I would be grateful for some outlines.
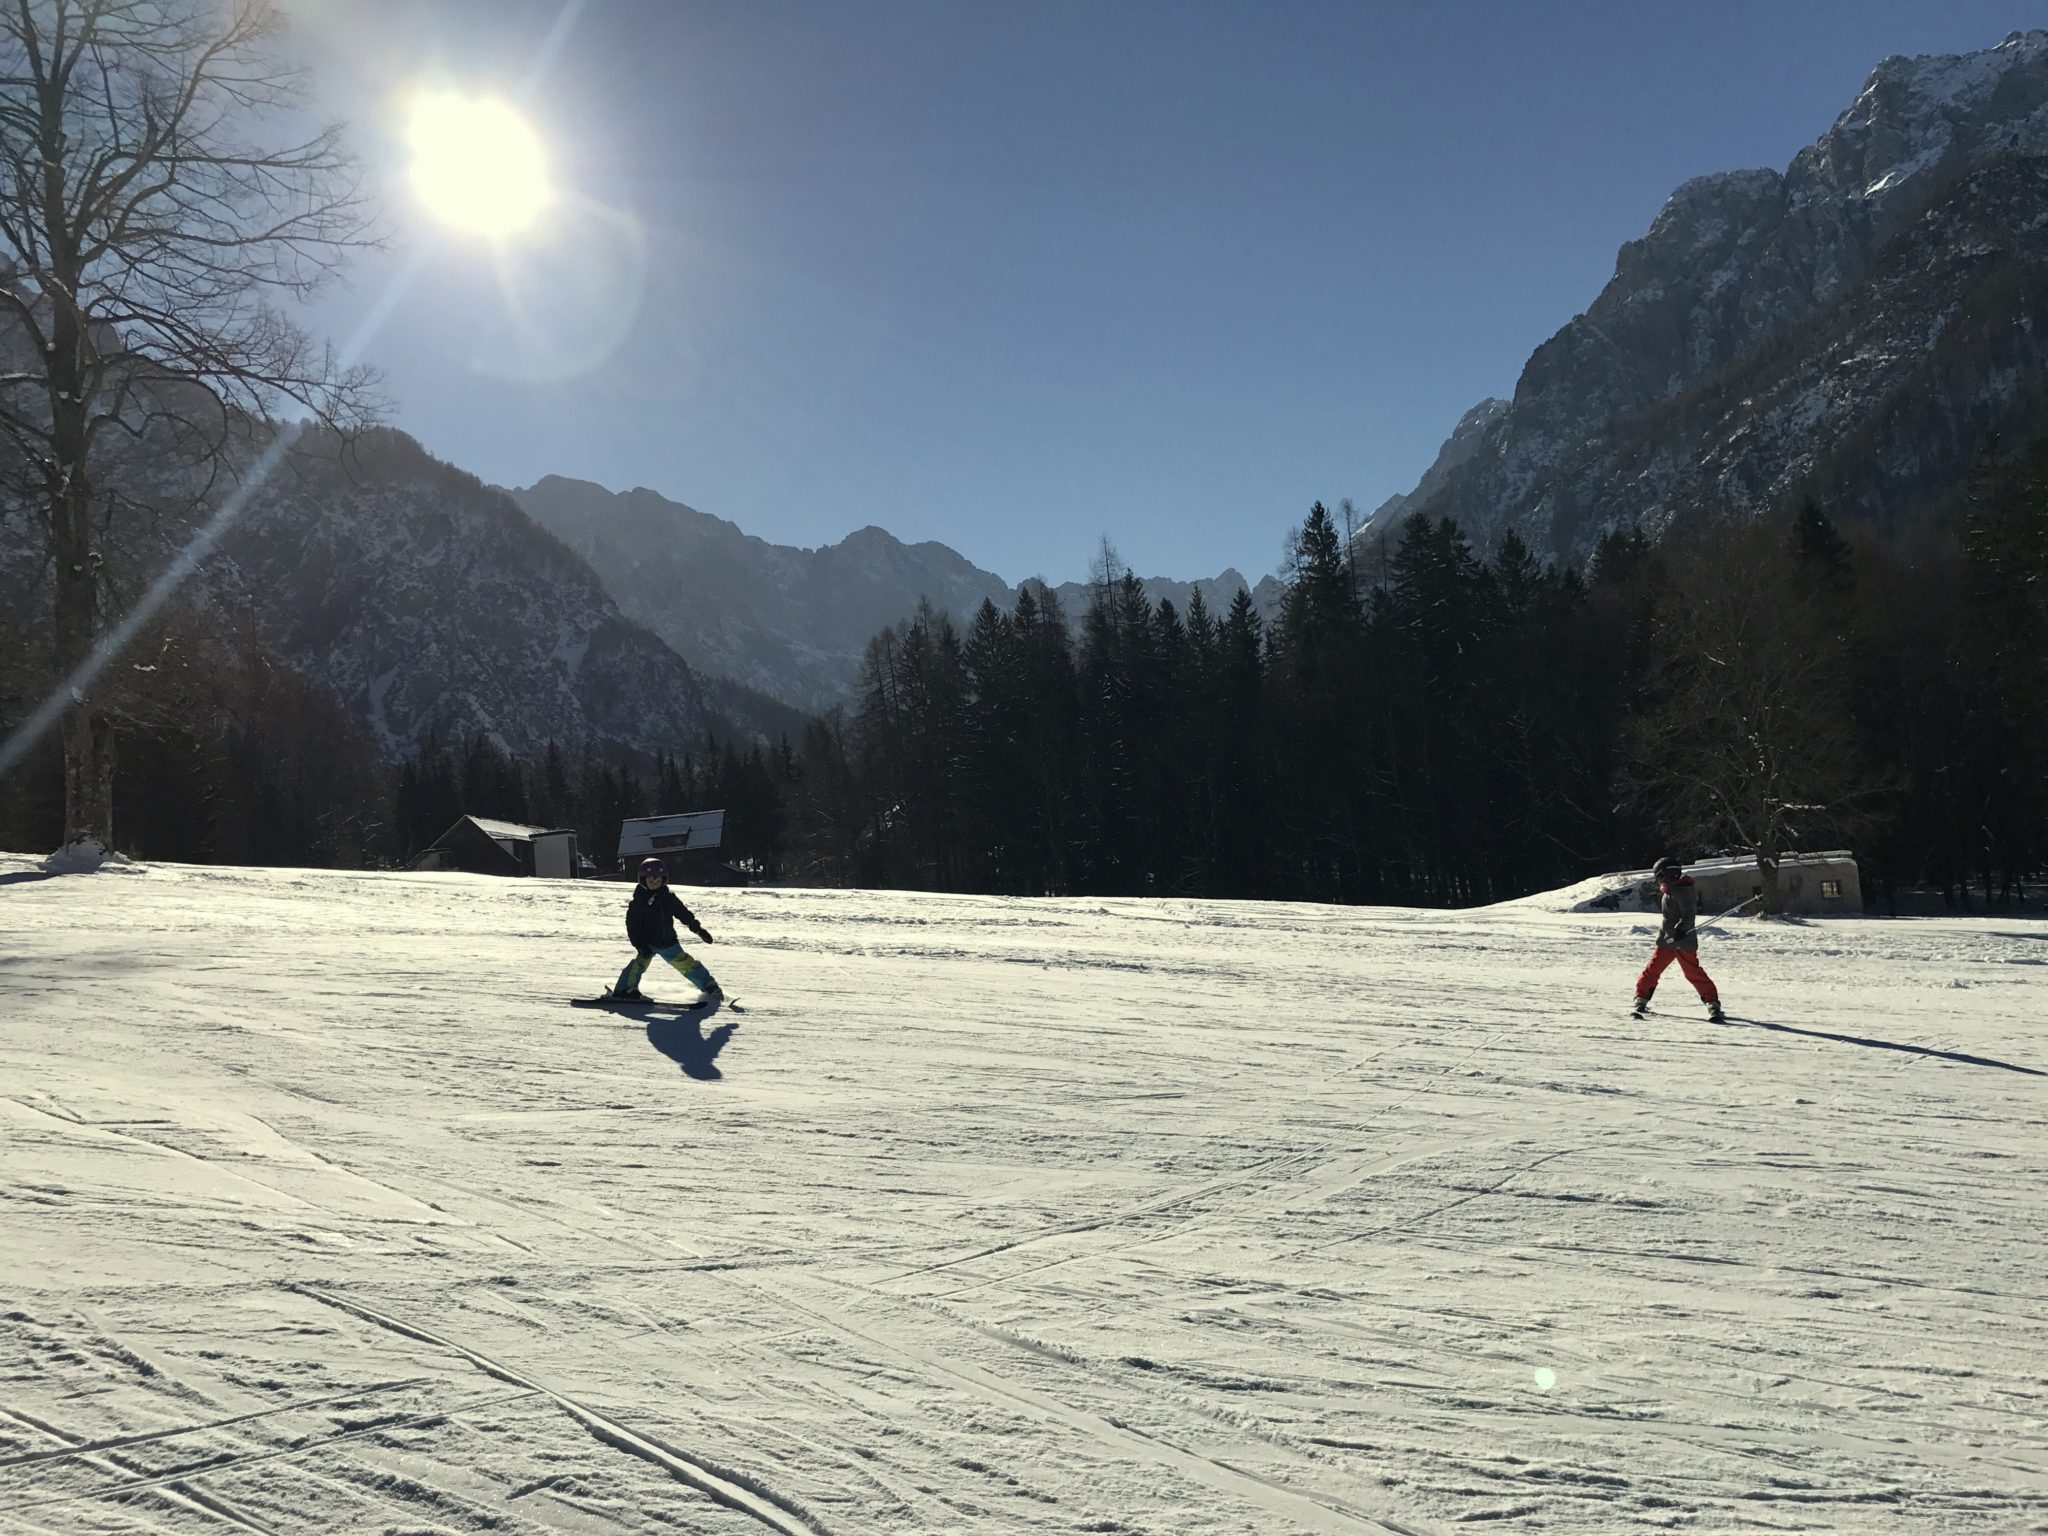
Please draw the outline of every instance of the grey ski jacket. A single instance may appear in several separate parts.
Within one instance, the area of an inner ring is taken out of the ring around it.
[[[1683,876],[1668,885],[1664,891],[1661,905],[1662,923],[1656,942],[1658,947],[1697,952],[1698,942],[1695,928],[1698,906],[1698,892],[1691,876]]]

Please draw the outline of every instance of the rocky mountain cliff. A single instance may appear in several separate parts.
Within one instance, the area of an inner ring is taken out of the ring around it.
[[[1489,397],[1464,415],[1440,449],[1437,457],[1411,492],[1395,494],[1380,504],[1358,531],[1363,532],[1366,526],[1386,529],[1422,506],[1443,487],[1453,472],[1469,461],[1485,442],[1487,431],[1509,408],[1509,402]]]
[[[588,567],[532,522],[503,494],[426,454],[413,439],[380,431],[343,455],[300,453],[265,489],[223,540],[210,581],[246,592],[263,616],[265,636],[294,667],[324,685],[394,753],[406,752],[432,732],[449,742],[484,733],[518,755],[538,755],[549,739],[606,753],[694,746],[717,720],[694,670],[656,637],[623,617]]]
[[[813,550],[772,544],[725,521],[641,488],[617,493],[587,482],[552,476],[510,495],[530,516],[595,568],[624,614],[655,632],[698,667],[798,705],[822,709],[851,698],[866,645],[878,631],[909,616],[923,598],[959,618],[970,616],[986,599],[1008,608],[1019,589],[937,541],[908,545],[878,527],[866,527],[833,545]],[[1233,570],[1209,581],[1147,581],[1154,602],[1169,598],[1182,607],[1196,589],[1219,614],[1248,582]],[[1084,583],[1055,587],[1071,617],[1078,618],[1088,600]],[[1278,585],[1270,577],[1251,590],[1264,608],[1278,603]]]
[[[1808,489],[1840,513],[1888,522],[1908,517],[1961,478],[1985,432],[2038,431],[2048,338],[2048,31],[2026,31],[1978,54],[1884,60],[1848,111],[1784,171],[1752,170],[1701,177],[1678,188],[1643,238],[1622,247],[1614,276],[1592,305],[1534,353],[1508,403],[1488,402],[1467,418],[1416,491],[1390,500],[1365,526],[1374,535],[1414,510],[1453,518],[1483,548],[1513,528],[1537,551],[1576,562],[1606,529],[1638,522],[1654,532],[1688,508],[1722,506],[1757,512]]]
[[[660,639],[622,616],[589,567],[523,514],[504,494],[433,458],[403,433],[379,430],[338,452],[332,439],[311,433],[286,457],[179,595],[208,631],[225,636],[249,620],[266,648],[333,696],[391,756],[405,755],[432,733],[450,744],[480,733],[518,755],[537,755],[549,741],[614,757],[696,747],[708,728],[725,735],[761,723],[745,719],[747,699],[711,698],[702,679]],[[150,517],[126,513],[108,546],[126,607],[135,592],[190,538],[204,509],[187,508]],[[51,600],[30,508],[11,499],[0,511],[0,602],[33,619]]]

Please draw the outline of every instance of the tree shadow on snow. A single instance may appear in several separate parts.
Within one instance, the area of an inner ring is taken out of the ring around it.
[[[1872,1048],[1887,1050],[1967,1064],[1991,1067],[2029,1075],[2048,1076],[2047,1071],[1985,1057],[1917,1045],[1802,1028],[1780,1023],[1730,1016],[1730,1023]]]
[[[647,1039],[655,1049],[679,1065],[684,1074],[699,1081],[717,1081],[723,1077],[714,1060],[738,1027],[734,1022],[722,1023],[707,1036],[701,1030],[698,1017],[686,1015],[681,1017],[650,1019],[646,1026]]]

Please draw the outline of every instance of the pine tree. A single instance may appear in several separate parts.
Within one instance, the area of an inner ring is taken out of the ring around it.
[[[796,757],[794,781],[789,786],[789,824],[790,872],[797,878],[826,886],[852,883],[861,877],[860,850],[871,834],[872,804],[863,796],[848,747],[844,713],[836,710],[807,723]]]
[[[1025,804],[1029,854],[1022,863],[1024,887],[1035,894],[1063,894],[1074,889],[1079,712],[1078,681],[1067,619],[1058,595],[1039,581],[1024,582],[1011,620],[1019,657],[1020,722],[1027,789]]]
[[[1210,727],[1219,742],[1219,796],[1222,806],[1215,844],[1216,877],[1220,894],[1239,896],[1272,895],[1272,845],[1269,817],[1264,625],[1248,590],[1240,587],[1220,627],[1217,660],[1217,687]]]
[[[552,829],[568,825],[573,813],[573,798],[566,761],[558,743],[551,736],[546,746],[534,794],[534,813],[537,823]]]
[[[1962,539],[1967,594],[1979,623],[1982,705],[1971,731],[1976,754],[1987,763],[1982,804],[1976,823],[1981,835],[1980,870],[1989,900],[1998,881],[2008,893],[2017,886],[2022,871],[2048,863],[2048,660],[2048,436],[2008,459],[1999,455],[1997,442],[1988,443],[1967,488]]]
[[[1853,551],[1811,492],[1802,495],[1791,517],[1789,543],[1795,570],[1795,592],[1804,599],[1825,594],[1838,597],[1847,594],[1854,586]]]
[[[986,598],[976,615],[964,645],[963,658],[966,676],[963,806],[966,863],[979,888],[1018,892],[1025,890],[1029,863],[1025,826],[1019,813],[1029,796],[1024,736],[1023,657],[1014,622]]]

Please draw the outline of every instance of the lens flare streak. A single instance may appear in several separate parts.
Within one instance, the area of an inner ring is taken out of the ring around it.
[[[485,99],[468,102],[466,114],[428,105],[435,97],[416,104],[414,149],[419,154],[421,124],[428,125],[428,143],[440,145],[428,156],[427,185],[472,217],[472,229],[510,233],[537,218],[553,199],[539,142],[523,116],[506,104]],[[98,639],[89,655],[0,746],[0,779],[18,767],[73,703],[84,699],[93,684],[208,556],[289,452],[303,427],[286,422],[248,466],[237,485],[119,623]],[[359,359],[425,267],[430,253],[422,249],[407,262],[337,354],[338,366],[346,368]],[[566,0],[528,76],[526,90],[537,87],[583,5],[583,0]],[[481,157],[469,167],[480,186],[464,191],[451,169],[464,147]],[[492,139],[492,128],[504,130],[504,141]]]

